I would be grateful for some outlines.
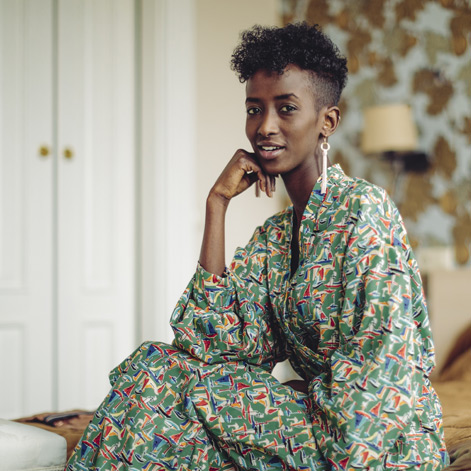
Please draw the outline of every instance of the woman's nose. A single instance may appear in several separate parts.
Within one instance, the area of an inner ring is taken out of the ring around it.
[[[264,136],[262,137],[273,135],[278,133],[278,127],[277,118],[275,114],[271,112],[268,112],[263,115],[258,131],[259,135]]]

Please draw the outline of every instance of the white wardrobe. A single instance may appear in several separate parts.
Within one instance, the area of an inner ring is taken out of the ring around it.
[[[135,50],[135,3],[131,0],[0,0],[0,417],[11,418],[48,410],[61,410],[80,407],[94,409],[109,389],[107,372],[135,348],[136,173]]]

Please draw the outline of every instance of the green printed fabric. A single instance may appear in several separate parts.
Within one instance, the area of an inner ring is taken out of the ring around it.
[[[176,337],[172,345],[147,342],[110,373],[112,389],[99,408],[68,463],[67,470],[322,470],[439,470],[449,462],[443,439],[440,404],[428,378],[434,364],[434,351],[420,276],[400,216],[384,191],[364,181],[346,177],[339,166],[329,168],[327,194],[320,194],[320,181],[315,185],[301,222],[299,238],[300,261],[298,271],[290,278],[290,251],[293,211],[292,207],[272,217],[256,230],[247,247],[237,250],[233,261],[222,277],[208,273],[200,265],[178,303],[170,321]],[[269,373],[277,362],[287,358],[309,385],[309,394],[302,394],[280,383]]]

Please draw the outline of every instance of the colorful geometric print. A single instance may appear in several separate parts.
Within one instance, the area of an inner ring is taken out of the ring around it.
[[[347,177],[337,165],[329,169],[327,194],[320,194],[320,181],[315,186],[302,219],[299,238],[300,260],[298,271],[290,278],[292,207],[274,216],[258,229],[247,246],[237,251],[232,264],[221,278],[199,267],[178,303],[171,320],[175,335],[173,346],[147,342],[110,374],[112,389],[100,407],[67,465],[67,470],[322,470],[367,470],[401,469],[440,470],[448,461],[443,439],[440,404],[428,378],[434,364],[434,352],[420,277],[400,216],[384,191],[364,181]],[[310,384],[307,396],[279,383],[270,373],[274,364],[288,357],[295,370]]]
[[[317,449],[307,415],[307,397],[279,383],[267,372],[262,369],[238,362],[203,365],[188,354],[168,345],[157,343],[145,343],[112,373],[113,390],[98,410],[67,469],[219,470],[254,469],[328,469]]]

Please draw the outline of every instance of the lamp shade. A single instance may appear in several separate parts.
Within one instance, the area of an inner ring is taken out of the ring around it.
[[[389,104],[387,105],[376,106],[365,109],[364,116],[364,128],[362,138],[362,150],[366,153],[379,153],[391,151],[396,152],[410,151],[416,149],[417,145],[417,130],[413,120],[411,110],[409,106],[405,104]]]

